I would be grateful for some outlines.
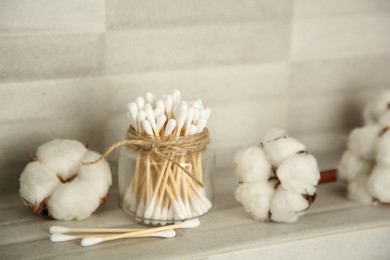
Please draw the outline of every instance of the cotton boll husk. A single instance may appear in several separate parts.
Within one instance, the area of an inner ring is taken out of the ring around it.
[[[344,152],[342,157],[337,168],[338,179],[348,182],[352,182],[355,178],[358,175],[362,174],[366,174],[370,172],[373,166],[373,162],[363,160],[355,155],[350,151],[349,152],[348,150]]]
[[[263,149],[257,146],[254,146],[249,148],[238,151],[235,156],[234,159],[236,163],[236,173],[242,182],[248,183],[266,180],[269,178],[272,173],[272,166],[268,161]]]
[[[368,174],[363,173],[358,175],[357,175],[353,182],[349,183],[347,188],[348,194],[348,198],[352,200],[366,205],[370,205],[373,204],[373,199],[368,189]]]
[[[88,182],[95,187],[96,192],[99,194],[100,198],[102,198],[107,195],[108,190],[112,183],[112,179],[111,174],[110,167],[106,160],[103,159],[98,162],[94,164],[88,165],[82,165],[79,170],[77,178],[81,180],[89,181]],[[97,160],[100,156],[100,154],[93,151],[87,151],[87,152],[82,162],[89,162]]]
[[[306,146],[295,139],[290,137],[285,137],[287,138],[283,138],[268,142],[263,142],[263,146],[268,158],[270,161],[272,165],[277,167],[285,160],[297,153],[297,152],[306,150]]]
[[[61,183],[56,189],[48,201],[48,210],[52,217],[56,219],[63,220],[72,220],[74,219],[79,220],[84,219],[88,217],[99,207],[100,203],[100,197],[96,192],[95,187],[91,186],[88,181],[80,181],[76,179],[71,182],[67,183]]]
[[[32,204],[37,205],[39,204],[52,193],[56,187],[60,182],[56,174],[51,171],[46,167],[36,160],[35,162],[28,163],[20,177],[20,187],[19,191],[22,198]]]
[[[366,126],[354,129],[350,134],[348,138],[348,150],[349,150],[356,155],[366,160],[374,160],[376,153],[376,142],[378,138],[378,135],[380,131],[380,125],[368,125]]]
[[[373,170],[369,177],[368,182],[368,189],[373,197],[374,198],[378,199],[381,203],[390,203],[390,168],[386,167],[376,166]]]
[[[235,193],[235,197],[238,201],[242,203],[245,209],[254,219],[259,220],[264,220],[268,219],[268,214],[272,197],[274,193],[274,188],[272,184],[268,182],[258,182],[254,183],[248,183],[240,184]]]
[[[282,137],[287,135],[286,131],[282,129],[271,129],[267,131],[262,141],[264,143],[270,142],[274,140]]]
[[[297,221],[300,216],[304,215],[309,206],[309,202],[300,194],[290,192],[286,190],[281,186],[279,186],[276,191],[272,199],[270,208],[271,214],[271,220],[278,222],[282,222],[291,223]]]
[[[376,148],[377,150],[376,159],[376,163],[382,166],[390,167],[390,131],[387,131],[378,139]]]
[[[51,170],[56,173],[64,180],[68,179],[77,173],[79,166],[87,151],[86,147],[81,143],[77,141],[73,140],[62,140],[56,139],[51,141],[40,146],[37,151],[37,156],[39,161]]]
[[[276,172],[277,176],[281,182],[281,184],[285,190],[296,193],[303,194],[314,195],[316,191],[316,187],[320,178],[320,174],[316,158],[310,154],[297,154],[282,162]]]

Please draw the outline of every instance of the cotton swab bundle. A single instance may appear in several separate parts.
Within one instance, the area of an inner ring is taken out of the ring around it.
[[[145,224],[164,225],[201,216],[210,210],[212,206],[204,187],[203,177],[202,152],[188,154],[184,153],[180,154],[173,154],[173,159],[159,157],[153,154],[138,154],[134,167],[133,173],[127,187],[120,190],[122,201],[121,206],[125,211],[136,215],[136,220]],[[189,137],[204,131],[210,116],[210,108],[204,108],[200,100],[189,102],[182,101],[180,92],[176,90],[170,95],[165,95],[160,99],[148,92],[145,98],[138,97],[135,101],[127,105],[129,122],[133,129],[153,140],[160,141]],[[130,174],[129,162],[120,158],[119,163],[124,172],[123,175]]]
[[[240,179],[240,183],[235,195],[236,199],[241,202],[246,210],[253,218],[261,220],[272,220],[278,222],[295,222],[308,209],[315,199],[316,195],[316,190],[320,177],[317,161],[311,154],[308,154],[304,145],[293,138],[289,137],[285,131],[281,129],[273,129],[268,131],[259,146],[251,147],[237,152],[235,158],[236,166],[236,173]]]

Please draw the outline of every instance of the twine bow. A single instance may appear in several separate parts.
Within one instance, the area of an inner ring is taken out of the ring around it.
[[[155,156],[170,161],[181,169],[200,186],[203,187],[203,184],[198,180],[186,169],[177,162],[173,160],[175,156],[200,152],[206,148],[210,141],[208,129],[206,128],[201,132],[193,135],[176,137],[168,136],[169,137],[151,136],[137,132],[133,127],[130,127],[127,132],[126,139],[118,142],[110,146],[97,160],[89,162],[84,162],[83,165],[91,165],[97,163],[111,154],[116,149],[124,145],[135,152],[142,154]]]

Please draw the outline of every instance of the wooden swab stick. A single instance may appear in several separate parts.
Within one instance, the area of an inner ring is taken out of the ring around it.
[[[193,220],[188,220],[181,223],[175,224],[173,225],[163,226],[142,231],[138,231],[134,232],[115,235],[104,237],[93,237],[85,238],[81,240],[81,245],[84,246],[89,246],[97,244],[102,242],[120,239],[124,238],[133,237],[137,235],[141,235],[150,234],[158,232],[172,229],[183,228],[194,228],[198,227],[200,223],[198,219],[191,219]]]
[[[72,228],[61,226],[51,226],[49,230],[50,234],[65,233],[82,233],[80,232],[87,233],[106,233],[125,232],[130,232],[143,230],[144,229],[130,228]]]

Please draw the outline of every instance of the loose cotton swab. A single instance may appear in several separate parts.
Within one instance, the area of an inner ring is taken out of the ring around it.
[[[125,238],[134,237],[134,236],[150,234],[162,231],[173,229],[184,228],[182,229],[193,228],[199,227],[200,223],[198,219],[191,219],[193,220],[188,220],[177,224],[148,229],[149,230],[139,231],[109,236],[103,237],[91,237],[85,238],[81,240],[81,245],[84,246],[90,246],[98,244],[103,242],[120,239]]]

